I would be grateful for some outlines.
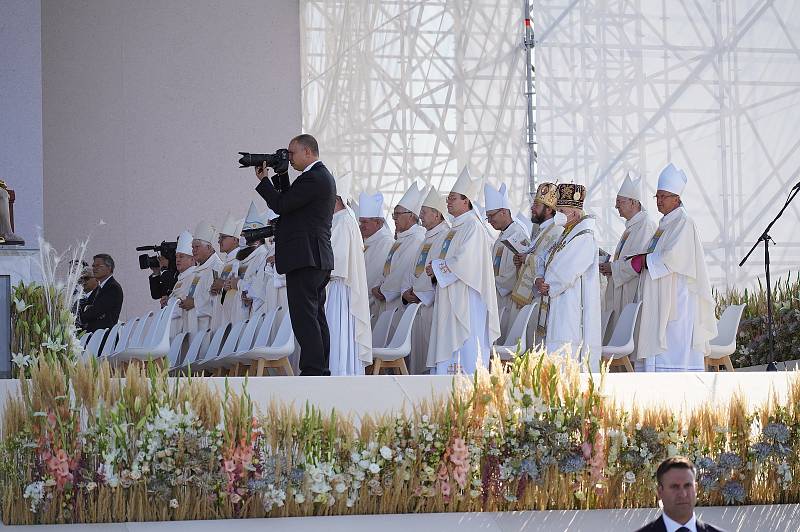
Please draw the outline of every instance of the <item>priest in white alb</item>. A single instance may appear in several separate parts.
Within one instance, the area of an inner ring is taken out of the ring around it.
[[[686,174],[671,163],[661,173],[658,180],[656,199],[658,210],[663,216],[645,251],[631,259],[631,268],[640,272],[641,280],[640,292],[642,303],[640,327],[637,346],[636,371],[705,371],[704,358],[710,340],[718,334],[714,309],[715,305],[708,276],[703,248],[696,225],[683,207],[681,198],[687,183]]]
[[[424,187],[420,188],[415,181],[405,193],[393,210],[392,217],[395,223],[396,238],[383,262],[383,271],[376,285],[372,288],[371,293],[376,302],[374,312],[378,315],[387,310],[403,308],[401,296],[402,292],[402,286],[410,271],[414,269],[419,248],[425,237],[425,228],[419,224],[419,212],[427,191]]]
[[[350,199],[351,176],[348,174],[336,180],[337,197],[332,224],[331,240],[334,256],[334,266],[328,286],[325,310],[330,333],[330,355],[329,368],[331,376],[363,375],[365,367],[372,364],[372,339],[365,263],[363,257],[363,242],[355,214],[347,204]]]
[[[183,298],[179,306],[184,310],[188,312],[186,332],[195,332],[208,330],[211,325],[214,301],[211,292],[211,286],[222,268],[222,261],[211,244],[216,238],[218,233],[212,225],[202,220],[193,231],[192,251],[196,264],[194,272],[195,279],[186,298]]]
[[[268,251],[265,245],[264,229],[270,224],[270,218],[276,217],[275,213],[269,208],[263,213],[258,212],[254,202],[251,203],[243,225],[241,234],[247,245],[242,247],[237,254],[238,267],[236,276],[226,280],[226,287],[238,290],[240,295],[233,321],[244,321],[262,311],[261,303],[266,297],[263,286],[258,279],[265,268]],[[269,309],[263,309],[264,313]]]
[[[372,194],[362,192],[359,197],[359,225],[364,243],[364,256],[367,275],[367,289],[369,297],[372,325],[377,319],[377,312],[380,301],[372,295],[371,289],[376,286],[383,275],[383,271],[386,259],[391,248],[394,243],[394,237],[387,225],[384,216],[384,205],[383,194],[379,192]]]
[[[472,203],[481,193],[481,179],[472,178],[466,167],[461,173],[447,198],[448,213],[454,217],[452,227],[432,261],[426,268],[426,273],[435,279],[436,291],[428,359],[435,364],[436,374],[474,373],[479,364],[488,368],[491,346],[500,336],[500,327],[491,251],[493,240],[483,222],[473,209]]]
[[[446,218],[447,206],[444,199],[436,189],[431,186],[420,209],[420,218],[422,225],[426,230],[425,237],[416,254],[415,265],[409,272],[403,285],[403,299],[407,304],[416,303],[420,305],[412,330],[412,349],[407,366],[411,374],[420,374],[427,373],[430,367],[435,366],[435,361],[427,359],[430,340],[436,287],[432,282],[432,278],[425,274],[425,269],[439,251],[450,230],[450,225]]]
[[[639,275],[631,266],[629,257],[645,249],[656,230],[656,224],[642,206],[643,196],[641,178],[634,179],[629,171],[616,197],[615,207],[621,217],[625,219],[625,229],[610,260],[600,264],[600,273],[608,279],[602,306],[602,323],[606,324],[603,333],[605,339],[609,339],[624,307],[636,300],[639,284]]]
[[[492,252],[493,267],[497,292],[498,308],[500,315],[501,331],[507,332],[509,327],[511,311],[513,305],[511,294],[517,279],[517,269],[514,263],[515,251],[508,247],[507,243],[520,251],[529,247],[530,243],[528,233],[524,225],[514,219],[511,212],[511,206],[506,185],[502,183],[497,190],[491,184],[484,184],[484,190],[486,219],[492,227],[500,233],[493,245]]]
[[[540,263],[542,276],[536,279],[535,284],[543,298],[542,310],[546,315],[546,333],[545,344],[549,353],[565,349],[565,354],[579,362],[582,368],[599,371],[602,347],[598,247],[596,240],[594,219],[584,213],[583,207],[586,196],[586,188],[577,184],[558,184],[557,210],[567,218],[562,235],[554,243]]]
[[[239,249],[240,234],[244,220],[235,218],[228,212],[219,233],[218,240],[220,252],[224,257],[221,271],[212,284],[211,293],[214,300],[212,323],[211,327],[215,329],[226,323],[233,322],[234,311],[239,304],[239,295],[235,289],[222,291],[224,282],[235,274],[238,267],[236,256]]]
[[[537,224],[539,228],[530,246],[523,253],[514,255],[514,263],[518,270],[517,279],[511,294],[512,305],[510,309],[509,323],[513,324],[519,312],[524,306],[536,304],[530,319],[527,331],[527,345],[532,348],[536,343],[536,332],[539,318],[543,315],[539,311],[543,299],[534,285],[537,274],[537,266],[555,241],[561,236],[566,219],[563,213],[556,212],[557,194],[557,184],[547,182],[539,184],[530,210],[532,223]],[[543,328],[547,325],[542,321]]]
[[[192,252],[192,234],[188,231],[183,231],[178,237],[176,249],[176,268],[178,272],[178,278],[169,296],[163,296],[161,303],[163,308],[169,301],[176,300],[180,303],[184,298],[188,297],[190,291],[194,280],[195,261]],[[188,312],[180,308],[176,308],[171,317],[170,330],[170,341],[178,334],[182,332],[193,332],[188,330]]]

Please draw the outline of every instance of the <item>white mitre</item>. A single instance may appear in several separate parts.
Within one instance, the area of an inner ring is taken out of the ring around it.
[[[259,213],[254,202],[251,201],[243,226],[243,230],[251,230],[265,227],[268,220],[268,212],[273,212],[270,210],[263,214]]]
[[[417,215],[425,198],[425,189],[420,189],[415,181],[398,202],[400,206]]]
[[[472,177],[466,165],[459,175],[454,185],[450,192],[462,194],[474,204],[479,197],[483,180],[479,177]]]
[[[643,204],[642,183],[641,178],[634,178],[634,174],[629,171],[624,179],[617,195],[623,197],[635,200]]]
[[[188,230],[184,230],[179,236],[177,242],[176,253],[181,253],[187,255],[192,255],[192,246],[193,236]]]
[[[336,186],[337,196],[341,198],[342,202],[346,205],[352,200],[351,192],[352,184],[352,176],[349,171],[336,178]]]
[[[685,188],[688,179],[684,171],[669,163],[662,171],[659,175],[657,189],[666,191],[680,196]]]
[[[193,234],[194,239],[204,241],[211,244],[217,240],[218,231],[209,223],[205,221],[200,221],[196,227]]]
[[[427,194],[423,202],[422,201],[422,206],[434,209],[441,213],[444,217],[448,214],[447,205],[445,199],[441,195],[434,187],[430,187],[430,189]]]
[[[492,211],[500,209],[506,209],[511,210],[511,206],[506,185],[502,183],[498,190],[488,183],[484,185],[485,209],[487,211]]]
[[[244,220],[240,218],[236,218],[230,213],[228,213],[221,228],[219,230],[219,234],[227,236],[238,237],[241,233],[244,222]]]
[[[383,209],[384,199],[383,194],[379,192],[372,194],[362,192],[359,196],[359,210],[358,214],[359,218],[384,218],[384,207]]]

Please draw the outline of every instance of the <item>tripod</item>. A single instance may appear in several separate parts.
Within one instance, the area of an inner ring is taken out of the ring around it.
[[[769,244],[772,239],[769,234],[772,227],[783,214],[786,209],[800,191],[800,183],[797,183],[791,190],[785,203],[773,220],[768,224],[759,238],[752,247],[739,264],[741,268],[762,241],[764,244],[766,285],[767,293],[767,316],[768,338],[768,360],[767,371],[777,371],[777,366],[775,362],[774,343],[773,316],[773,308],[770,273],[770,263]]]

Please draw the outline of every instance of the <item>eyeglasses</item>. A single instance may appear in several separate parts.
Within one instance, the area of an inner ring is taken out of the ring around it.
[[[392,213],[392,219],[396,220],[401,216],[407,214],[414,214],[410,211],[404,211],[398,212],[396,211]]]
[[[670,194],[660,194],[662,195],[657,194],[652,197],[656,199],[657,200],[662,200],[677,197],[680,195],[668,193]]]

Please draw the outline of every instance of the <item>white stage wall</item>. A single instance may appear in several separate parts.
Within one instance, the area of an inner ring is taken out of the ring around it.
[[[16,192],[15,213],[15,232],[24,238],[28,246],[36,246],[37,228],[43,226],[42,175],[42,107],[41,45],[41,0],[3,0],[0,4],[0,177]]]
[[[299,8],[297,0],[234,0],[223,2],[212,0],[86,0],[79,2],[45,0],[42,4],[42,49],[44,148],[44,218],[46,238],[59,250],[90,233],[89,253],[108,252],[116,259],[118,279],[126,292],[122,320],[154,306],[149,296],[146,272],[139,271],[135,247],[174,239],[181,230],[193,227],[202,218],[220,226],[228,209],[244,217],[251,199],[266,208],[254,191],[256,182],[252,169],[238,169],[236,151],[268,152],[284,146],[301,129]]]
[[[800,53],[796,38],[800,25],[800,4],[791,0],[744,0],[644,2],[581,0],[534,1],[535,54],[537,89],[538,178],[589,184],[589,211],[599,216],[600,241],[611,249],[624,226],[613,207],[615,196],[626,170],[633,169],[647,178],[647,195],[654,195],[658,172],[670,161],[685,169],[691,181],[684,195],[685,205],[700,227],[713,280],[717,286],[746,284],[763,271],[763,249],[754,256],[747,269],[739,269],[737,264],[782,205],[800,170]],[[795,229],[800,211],[800,201],[785,212],[783,223],[771,232],[776,244],[771,258],[777,274],[796,268],[800,255],[800,239]],[[658,217],[653,199],[646,206]]]

